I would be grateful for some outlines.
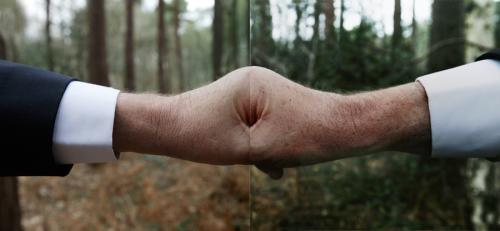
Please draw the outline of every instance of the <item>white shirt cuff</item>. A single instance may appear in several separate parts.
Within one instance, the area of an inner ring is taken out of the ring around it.
[[[113,161],[117,159],[112,147],[112,138],[116,104],[119,91],[112,88],[99,86],[76,81],[72,81],[68,86],[61,100],[54,127],[53,140],[53,151],[55,162],[62,164],[89,163],[99,163]]]
[[[430,114],[432,137],[432,156],[437,157],[497,157],[500,153],[500,62],[489,60],[484,60],[440,72],[427,75],[417,79],[424,87],[428,97]]]

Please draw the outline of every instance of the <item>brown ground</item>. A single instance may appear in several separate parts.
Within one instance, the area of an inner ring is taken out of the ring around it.
[[[118,162],[99,165],[76,165],[68,177],[63,178],[55,177],[20,177],[20,190],[23,213],[23,225],[26,230],[187,230],[249,230],[249,207],[250,177],[249,168],[244,166],[226,167],[218,167],[159,157],[124,154]]]

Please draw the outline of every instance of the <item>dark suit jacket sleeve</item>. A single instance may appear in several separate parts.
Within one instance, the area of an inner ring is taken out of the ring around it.
[[[483,54],[476,59],[476,61],[479,61],[489,59],[500,61],[500,49],[497,49],[490,51],[484,54]]]
[[[1,135],[0,144],[0,176],[63,176],[68,174],[71,169],[72,165],[59,165],[54,162],[52,144],[54,125],[60,102],[67,86],[73,79],[69,77],[26,66],[0,60],[0,131]]]

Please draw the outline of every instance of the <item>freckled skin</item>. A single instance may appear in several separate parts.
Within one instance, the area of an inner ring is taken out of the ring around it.
[[[130,151],[170,156],[197,162],[222,165],[239,164],[254,164],[272,177],[280,178],[283,168],[312,164],[369,153],[374,151],[391,150],[428,154],[430,150],[430,134],[429,115],[424,89],[416,82],[388,89],[351,95],[342,95],[314,90],[295,83],[267,69],[258,67],[245,67],[232,72],[215,82],[203,87],[175,96],[142,95],[122,93],[119,97],[116,111],[114,133],[114,148],[118,151]]]

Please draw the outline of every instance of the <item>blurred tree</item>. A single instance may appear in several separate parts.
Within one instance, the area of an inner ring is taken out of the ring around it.
[[[311,39],[313,43],[318,43],[319,41],[319,36],[320,32],[319,25],[320,27],[320,22],[319,18],[321,13],[322,13],[322,7],[321,0],[316,0],[314,4],[314,8],[313,15],[314,23],[312,26],[313,32],[312,39]]]
[[[21,223],[21,212],[19,203],[18,188],[18,182],[16,177],[0,177],[0,230],[18,231],[22,230]],[[8,58],[7,57],[6,41],[3,35],[0,32],[0,60]]]
[[[214,0],[214,13],[212,26],[213,42],[212,51],[213,73],[213,80],[219,79],[222,75],[222,63],[223,55],[224,49],[223,51],[224,33],[224,21],[223,17],[224,13],[223,0]]]
[[[70,33],[69,37],[74,45],[74,58],[71,59],[74,63],[73,73],[68,73],[81,79],[88,82],[87,69],[88,69],[85,64],[87,59],[88,54],[87,50],[88,44],[87,39],[88,41],[87,22],[87,13],[85,9],[79,9],[74,12],[74,14],[70,24]]]
[[[240,59],[239,54],[240,48],[239,29],[241,25],[240,23],[239,4],[240,0],[232,0],[232,6],[231,4],[232,9],[229,14],[231,16],[229,21],[231,22],[230,24],[231,28],[230,29],[230,36],[229,40],[231,45],[231,59],[229,59],[231,65],[229,65],[230,67],[235,68],[239,67],[239,61]]]
[[[500,48],[500,2],[498,1],[496,2],[495,3],[495,32],[494,36],[495,46],[496,48]]]
[[[168,55],[168,43],[166,34],[165,19],[165,4],[164,0],[158,0],[158,34],[157,38],[158,48],[158,88],[160,93],[167,93],[170,89],[170,83],[169,78],[165,75],[167,67],[167,63],[165,59]]]
[[[333,49],[333,45],[335,44],[335,24],[334,26],[335,20],[335,15],[334,0],[326,0],[324,1],[323,2],[323,12],[325,16],[325,33],[326,45],[328,49]]]
[[[0,30],[3,34],[6,46],[6,54],[8,59],[16,62],[19,58],[18,49],[18,44],[24,34],[24,31],[26,27],[26,19],[24,11],[19,1],[13,0],[2,0],[0,3]]]
[[[46,11],[46,23],[45,27],[46,45],[46,52],[47,66],[50,71],[54,71],[54,61],[52,45],[51,24],[51,0],[47,0],[45,1]]]
[[[339,32],[339,36],[338,43],[340,44],[342,39],[343,39],[345,31],[344,23],[345,17],[344,19],[345,11],[345,0],[341,0],[340,11],[340,15]]]
[[[105,0],[88,0],[87,2],[88,18],[88,46],[89,52],[88,57],[88,71],[89,81],[95,84],[109,86],[110,84],[108,77],[107,50],[106,52],[106,25],[104,4]]]
[[[324,40],[320,40],[319,36],[313,36],[313,51],[315,55],[314,62],[314,77],[313,81],[308,81],[311,83],[317,80],[322,76],[325,78],[330,78],[330,79],[335,77],[335,70],[330,66],[338,61],[337,57],[338,51],[336,41],[335,24],[334,26],[335,19],[335,15],[334,0],[328,0],[322,1],[318,0],[315,6],[320,8],[321,6],[321,11],[325,16]],[[319,12],[315,14],[315,20],[319,20]],[[317,21],[318,22],[314,24],[319,24],[321,21]],[[320,28],[315,26],[315,30]],[[319,11],[320,9],[315,9]]]
[[[471,208],[467,192],[467,184],[465,179],[464,170],[466,164],[466,160],[455,160],[451,159],[441,160],[421,159],[420,163],[421,175],[422,179],[437,178],[432,184],[427,183],[427,188],[432,189],[423,197],[427,198],[426,205],[430,213],[443,213],[443,225],[453,225],[447,221],[455,221],[467,229],[471,229]],[[427,66],[428,72],[431,73],[458,66],[464,64],[465,60],[465,11],[464,0],[434,0],[432,7],[432,23],[430,29],[430,35],[429,54]]]
[[[300,34],[300,23],[302,19],[302,14],[303,10],[301,7],[301,0],[294,0],[294,2],[296,18],[294,26],[295,34],[295,40],[294,40],[296,44],[295,43],[296,47],[301,41],[302,40]]]
[[[134,5],[136,0],[126,0],[125,7],[125,15],[127,23],[126,22],[125,37],[125,69],[125,90],[131,91],[135,91],[135,70],[134,65],[135,67],[134,60]]]
[[[413,45],[413,49],[415,50],[418,41],[417,40],[418,27],[416,17],[416,0],[413,0],[412,7],[412,13],[411,36],[411,42]],[[415,53],[415,51],[413,52]]]
[[[435,72],[461,65],[465,62],[465,35],[464,31],[465,25],[465,13],[464,0],[435,0],[432,6],[432,22],[430,30],[430,54],[427,65],[428,72]]]
[[[275,51],[274,41],[272,37],[272,17],[270,9],[270,5],[269,0],[255,0],[255,4],[251,7],[252,13],[256,15],[256,17],[252,17],[253,21],[253,25],[251,29],[252,36],[251,61],[252,65],[260,65],[266,67],[271,67],[272,62],[270,59],[270,55],[265,53]]]
[[[321,0],[316,0],[314,4],[314,9],[313,16],[314,20],[313,29],[313,33],[311,41],[311,46],[309,55],[309,63],[306,75],[307,76],[307,80],[310,84],[314,79],[315,77],[317,72],[316,67],[317,67],[316,62],[318,62],[318,57],[321,55],[318,53],[320,44],[320,32],[319,28],[320,22],[319,18],[322,11],[322,7]]]
[[[403,37],[403,31],[401,23],[401,0],[394,0],[395,8],[394,6],[393,25],[392,45],[391,54],[391,58],[393,61],[398,58],[397,55],[398,50],[401,48],[401,45]]]
[[[18,186],[18,182],[16,177],[0,177],[0,230],[11,231],[18,231],[22,230],[21,221],[21,212],[19,204]]]
[[[183,0],[174,0],[173,5],[173,12],[174,16],[173,20],[174,26],[174,33],[175,51],[175,55],[177,64],[177,68],[179,80],[179,88],[181,91],[184,90],[186,81],[185,81],[184,77],[183,58],[181,40],[180,35],[181,11],[181,7],[183,7]]]
[[[134,74],[135,76],[134,59],[134,5],[137,0],[126,0],[126,24],[124,54],[125,52],[125,89],[131,91],[135,91],[135,79]]]
[[[0,36],[0,59],[4,59],[3,60],[7,59],[7,47],[5,39],[3,35],[1,33]]]

